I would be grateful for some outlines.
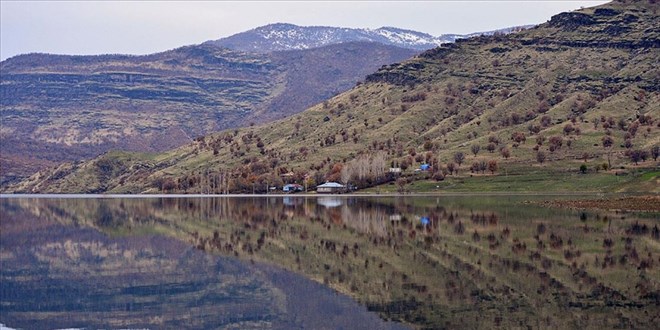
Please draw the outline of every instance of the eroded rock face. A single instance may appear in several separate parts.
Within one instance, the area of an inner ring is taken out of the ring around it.
[[[382,82],[400,86],[409,85],[414,85],[422,81],[414,75],[410,74],[410,70],[418,71],[424,68],[423,63],[407,63],[405,64],[394,64],[383,68],[377,72],[366,77],[366,82]],[[395,71],[390,69],[395,68]]]
[[[575,12],[566,12],[568,13],[563,13],[553,16],[552,17],[549,23],[549,26],[554,27],[558,27],[568,29],[573,29],[581,26],[590,25],[594,24],[596,22],[591,15]]]
[[[620,12],[616,10],[609,8],[598,8],[594,11],[594,15],[597,16],[615,16],[619,14]]]
[[[583,48],[587,47],[591,48],[638,49],[660,48],[660,35],[652,23],[657,21],[657,15],[650,6],[643,2],[643,5],[629,4],[620,5],[614,4],[609,7],[603,7],[576,12],[563,13],[553,16],[545,26],[556,29],[555,31],[544,35],[537,34],[532,37],[524,37],[519,39],[523,45],[537,44],[542,45],[558,45],[566,47]]]

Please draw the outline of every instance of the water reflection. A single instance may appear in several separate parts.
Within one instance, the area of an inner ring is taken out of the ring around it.
[[[330,197],[324,196],[326,197],[318,197],[317,199],[317,203],[327,208],[340,207],[343,203],[343,199],[339,197]]]
[[[167,220],[160,217],[178,209],[198,216],[204,212],[191,212],[200,205],[195,202],[156,200],[145,201],[125,200],[46,200],[2,199],[0,212],[0,323],[13,328],[33,329],[74,328],[178,328],[201,329],[226,328],[290,329],[301,328],[325,329],[348,328],[404,328],[400,325],[385,322],[350,299],[320,284],[273,266],[208,254],[193,248],[190,244],[159,234],[159,226],[168,226]]]
[[[67,264],[68,257],[85,255],[88,261],[98,259],[100,249],[105,257],[125,254],[121,248],[103,249],[90,244],[75,248],[66,244],[90,230],[112,241],[138,242],[145,237],[153,239],[176,238],[181,244],[168,244],[170,254],[161,259],[194,261],[193,254],[204,260],[211,255],[224,255],[238,267],[248,267],[236,260],[263,262],[290,270],[349,296],[386,319],[432,328],[453,327],[608,327],[619,326],[649,328],[660,321],[660,248],[659,215],[557,210],[535,206],[518,197],[340,197],[270,196],[264,197],[110,199],[22,199],[2,200],[2,263],[16,257],[3,239],[18,231],[20,244],[29,243],[42,247],[21,258],[61,265],[62,269],[76,269],[75,263]],[[4,220],[6,214],[18,214],[22,212],[39,219],[29,226],[30,231],[46,222],[65,228],[77,228],[75,234],[60,236],[55,246],[33,241],[33,235],[22,234],[21,215],[13,222]],[[251,285],[264,295],[245,300],[266,301],[276,295],[275,272],[260,270]],[[280,304],[264,304],[266,312],[252,317],[265,324],[289,324]],[[125,268],[168,269],[169,264],[157,266],[139,258],[134,264],[115,262]],[[163,253],[160,248],[147,249],[136,245],[130,255],[154,259],[147,251]],[[169,266],[173,269],[192,269],[209,267],[201,263]],[[288,298],[284,300],[309,306],[311,302]],[[344,316],[327,323],[315,323],[335,326]],[[211,276],[203,283],[223,281]],[[3,272],[3,278],[15,275]]]

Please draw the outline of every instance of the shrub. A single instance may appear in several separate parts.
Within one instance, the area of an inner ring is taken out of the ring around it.
[[[544,152],[542,151],[538,151],[536,155],[537,162],[540,162],[538,163],[543,164],[545,162],[546,158],[546,156]]]
[[[497,171],[498,167],[497,161],[495,160],[490,160],[488,163],[488,170],[493,174]]]
[[[501,155],[506,159],[507,159],[511,156],[511,152],[510,151],[507,147],[503,147],[500,151]]]
[[[551,136],[549,140],[549,149],[552,153],[553,151],[561,149],[561,148],[563,144],[563,138],[560,136]]]

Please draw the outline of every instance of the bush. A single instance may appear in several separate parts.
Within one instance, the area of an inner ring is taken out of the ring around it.
[[[546,156],[544,152],[540,151],[538,151],[536,155],[537,162],[541,163],[542,165],[545,162],[546,158]]]

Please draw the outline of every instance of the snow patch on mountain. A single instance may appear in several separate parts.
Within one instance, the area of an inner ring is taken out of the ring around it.
[[[347,42],[361,41],[366,42],[377,42],[383,44],[422,51],[439,46],[444,43],[453,42],[457,39],[470,37],[478,35],[498,33],[507,33],[528,27],[516,27],[493,31],[473,33],[467,35],[447,34],[436,37],[426,33],[392,27],[383,27],[376,29],[343,28],[319,26],[304,27],[285,23],[276,23],[260,27],[225,38],[206,42],[219,46],[242,51],[265,52],[306,49]]]

